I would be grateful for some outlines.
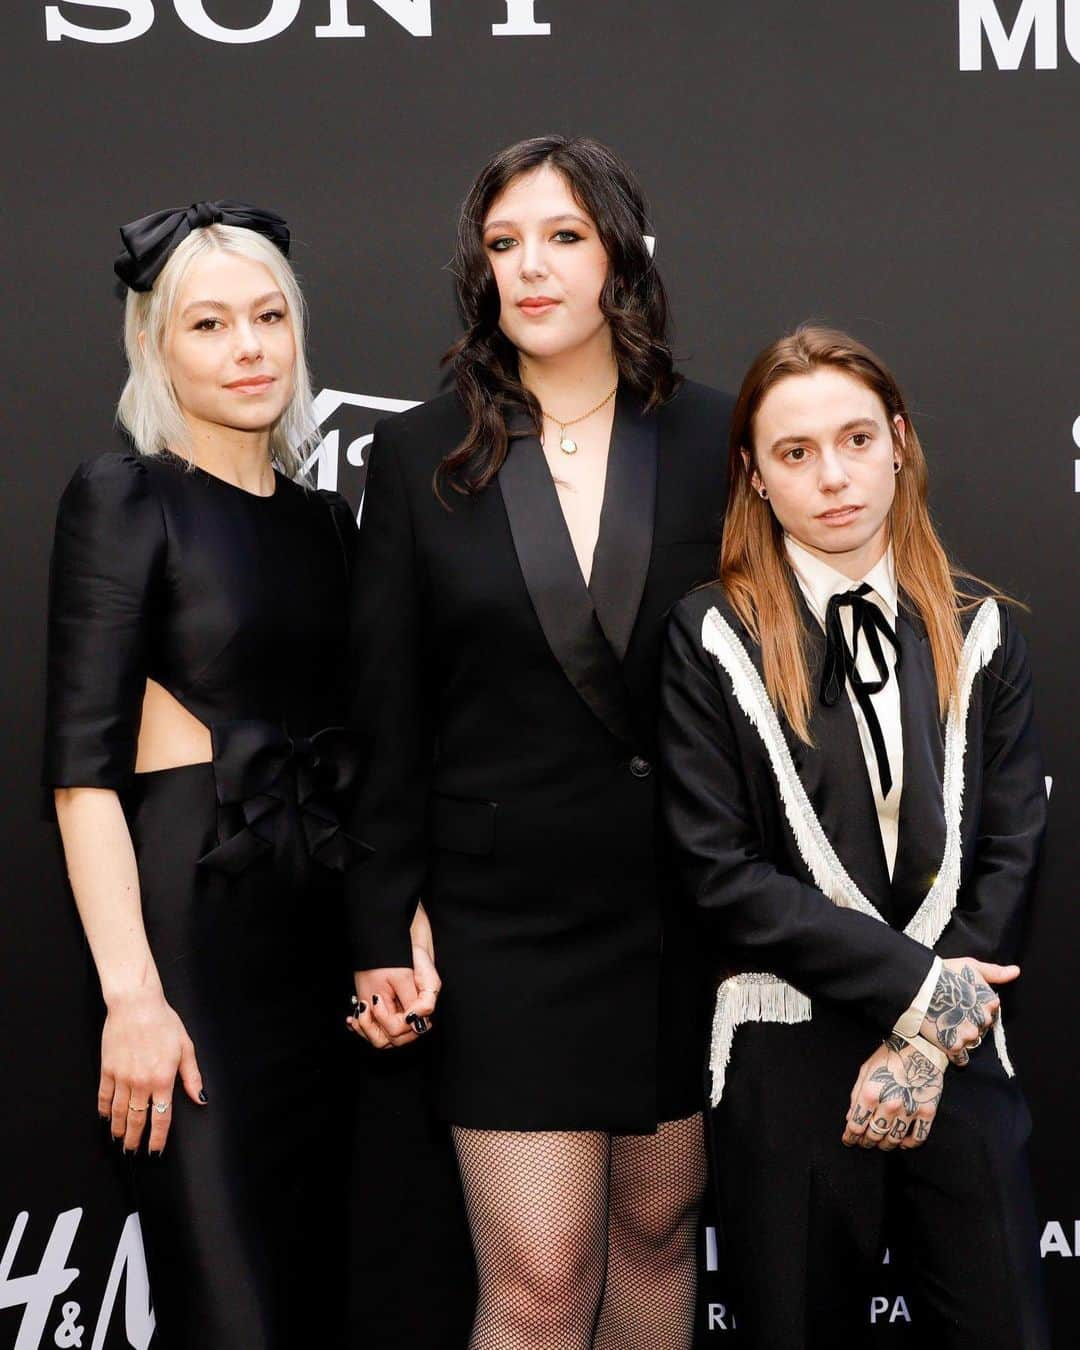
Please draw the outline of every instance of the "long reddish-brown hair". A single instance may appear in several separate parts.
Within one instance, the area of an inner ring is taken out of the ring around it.
[[[874,391],[884,406],[896,449],[902,453],[902,471],[897,475],[889,525],[901,602],[913,608],[926,627],[935,670],[940,714],[944,716],[955,689],[962,639],[960,615],[977,604],[984,595],[964,590],[962,582],[977,580],[951,563],[935,529],[928,510],[928,475],[926,459],[896,378],[878,356],[850,336],[821,326],[805,325],[767,346],[754,361],[743,382],[732,418],[729,467],[730,483],[720,562],[720,582],[738,618],[761,647],[765,680],[770,697],[803,742],[808,742],[812,699],[806,651],[806,630],[796,601],[793,572],[783,542],[783,531],[767,500],[762,499],[751,483],[755,468],[754,419],[767,393],[782,379],[826,367],[841,370]],[[902,444],[893,419],[903,417],[905,432]]]

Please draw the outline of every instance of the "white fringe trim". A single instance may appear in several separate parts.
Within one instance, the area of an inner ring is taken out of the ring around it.
[[[811,1021],[812,1009],[809,998],[776,976],[768,973],[756,972],[736,975],[723,981],[718,990],[713,1021],[710,1063],[712,1106],[718,1105],[722,1095],[736,1029],[747,1021],[790,1024]]]
[[[758,732],[765,747],[778,785],[786,817],[794,835],[799,852],[819,889],[836,904],[856,909],[879,919],[881,915],[863,895],[847,872],[824,831],[797,772],[775,710],[760,676],[739,638],[715,608],[711,608],[702,623],[702,643],[731,677],[734,696],[745,715]]]
[[[709,608],[702,625],[702,643],[731,678],[734,698],[763,741],[798,850],[818,888],[834,903],[861,911],[883,922],[882,916],[851,879],[826,835],[797,772],[775,710],[763,682],[740,639],[715,608]],[[1000,643],[1000,616],[996,602],[987,598],[980,607],[964,641],[958,675],[958,685],[947,717],[943,783],[946,835],[943,860],[931,888],[904,932],[927,947],[934,947],[955,908],[961,878],[961,835],[967,717],[975,677],[989,662]],[[773,974],[754,972],[731,977],[719,986],[714,1013],[710,1062],[713,1106],[721,1100],[736,1029],[747,1021],[792,1024],[812,1020],[812,1006],[808,997]],[[1008,1076],[1014,1075],[1000,1018],[994,1028],[994,1045]]]
[[[976,676],[988,663],[1000,644],[1000,615],[996,602],[987,598],[980,607],[970,627],[962,649],[957,686],[948,712],[944,756],[943,795],[946,835],[942,864],[926,897],[905,929],[906,934],[932,949],[939,939],[955,907],[961,879],[961,833],[964,784],[964,764],[967,742],[967,718],[973,684]]]
[[[1015,1077],[1015,1070],[1008,1052],[1005,1032],[1001,1015],[999,1011],[998,1019],[995,1024],[993,1034],[995,1049],[1002,1065],[1008,1077]]]

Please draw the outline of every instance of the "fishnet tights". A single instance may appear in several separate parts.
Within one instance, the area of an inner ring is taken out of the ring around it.
[[[453,1128],[478,1274],[478,1305],[468,1350],[690,1350],[693,1329],[696,1280],[695,1233],[707,1173],[702,1118],[698,1115],[661,1124],[651,1136],[609,1135],[600,1131],[531,1133]]]

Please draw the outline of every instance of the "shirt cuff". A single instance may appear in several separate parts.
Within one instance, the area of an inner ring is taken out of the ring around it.
[[[943,964],[940,957],[935,956],[929,971],[908,1009],[898,1019],[893,1029],[894,1033],[910,1041],[919,1034],[929,1006],[930,1001],[943,969]]]

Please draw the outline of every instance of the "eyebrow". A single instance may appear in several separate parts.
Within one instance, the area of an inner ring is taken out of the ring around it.
[[[230,312],[231,307],[224,302],[213,299],[201,299],[190,302],[181,312],[181,318],[196,308],[206,308],[221,312]],[[251,307],[256,308],[271,301],[276,300],[285,303],[284,297],[280,291],[275,290],[258,297],[253,301]]]
[[[841,436],[850,432],[861,426],[870,426],[876,429],[880,429],[880,425],[874,417],[868,415],[850,420],[840,427],[837,434]],[[770,447],[771,453],[785,446],[800,444],[806,441],[814,440],[814,436],[800,435],[780,437]]]
[[[563,221],[572,220],[591,228],[591,222],[573,213],[565,213],[546,218],[539,224],[547,226]],[[513,228],[517,223],[509,220],[494,220],[486,223],[483,228],[485,233],[489,230],[495,228]]]

